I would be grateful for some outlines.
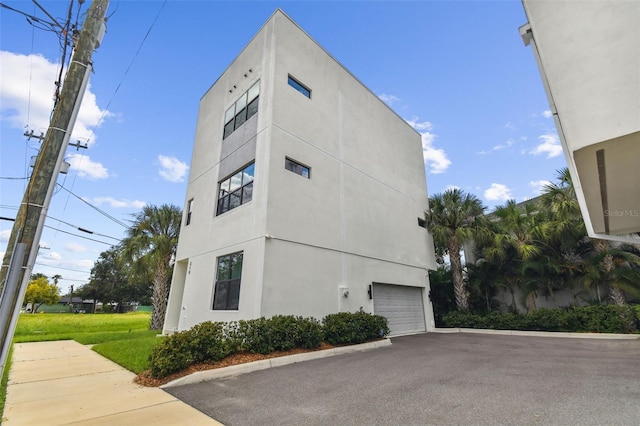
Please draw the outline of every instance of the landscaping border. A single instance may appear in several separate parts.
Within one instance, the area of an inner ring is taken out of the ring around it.
[[[635,340],[640,339],[640,334],[628,334],[606,333],[587,333],[571,332],[549,331],[537,331],[515,330],[480,329],[468,328],[461,328],[454,327],[450,328],[436,328],[431,332],[438,333],[467,333],[488,334],[501,335],[524,336],[547,337],[576,338],[601,339]]]
[[[306,361],[372,349],[383,347],[391,345],[391,340],[387,338],[360,344],[336,347],[334,348],[278,357],[267,359],[215,369],[200,371],[191,374],[187,376],[176,379],[160,386],[160,388],[167,388],[198,383],[211,380],[239,375],[255,371]]]

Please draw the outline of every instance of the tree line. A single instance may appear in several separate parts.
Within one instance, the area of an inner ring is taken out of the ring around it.
[[[426,223],[433,236],[439,268],[430,274],[434,307],[442,314],[452,310],[483,313],[496,309],[516,312],[523,308],[530,312],[537,309],[536,301],[539,296],[552,297],[559,292],[568,291],[575,295],[572,304],[612,304],[621,305],[640,300],[640,246],[620,243],[588,237],[569,171],[565,168],[558,171],[555,182],[547,184],[539,197],[520,204],[511,199],[486,215],[486,208],[477,197],[458,189],[450,189],[429,198],[429,209],[425,214]],[[510,294],[510,302],[507,306],[496,299],[496,294]],[[464,265],[460,256],[463,249],[469,258]]]

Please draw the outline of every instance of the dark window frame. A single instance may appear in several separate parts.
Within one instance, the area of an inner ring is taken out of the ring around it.
[[[426,220],[422,218],[418,217],[418,226],[422,227],[426,229],[427,227]]]
[[[185,226],[186,226],[190,225],[191,222],[193,205],[194,198],[192,198],[188,200],[187,204],[185,221]]]
[[[260,80],[258,80],[245,92],[239,97],[236,100],[230,107],[225,110],[224,124],[223,129],[223,140],[227,138],[227,137],[240,127],[254,115],[257,114],[260,94]],[[226,117],[231,114],[231,119]],[[238,110],[238,104],[242,107]],[[250,94],[253,98],[249,99]]]
[[[302,94],[306,97],[310,99],[311,99],[311,93],[312,93],[311,89],[289,74],[288,77],[288,84],[292,87],[297,91]]]
[[[311,177],[311,167],[301,163],[289,157],[285,157],[285,169],[297,174],[305,178],[310,179]],[[306,175],[305,173],[306,170]]]
[[[253,183],[255,179],[255,161],[253,161],[233,173],[218,183],[218,190],[216,212],[216,216],[221,215],[252,200],[253,196]],[[233,182],[233,178],[240,173],[241,181],[232,188]],[[245,176],[250,176],[252,179],[245,181]],[[251,169],[251,175],[246,171]]]
[[[239,308],[239,300],[243,261],[243,250],[226,255],[220,256],[216,259],[216,277],[212,305],[212,310],[232,310],[237,311]]]

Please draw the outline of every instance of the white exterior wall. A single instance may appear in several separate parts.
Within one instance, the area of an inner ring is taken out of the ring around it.
[[[588,231],[591,237],[638,243],[638,239],[628,234],[640,231],[640,86],[640,2],[612,0],[590,1],[554,1],[522,0],[529,23],[520,29],[526,44],[531,44],[537,61],[562,145]],[[602,156],[598,161],[597,150]]]
[[[182,229],[164,332],[184,329],[206,320],[222,321],[288,314],[321,317],[341,311],[374,310],[367,289],[374,282],[422,287],[428,330],[434,326],[431,305],[428,300],[428,268],[436,269],[433,245],[427,230],[418,226],[418,220],[428,208],[427,192],[420,136],[281,12],[277,11],[229,68],[202,99],[186,201],[194,197],[192,224]],[[259,77],[261,84],[256,128],[254,193],[252,201],[216,217],[215,210],[219,177],[220,147],[225,109]],[[239,311],[211,311],[217,257],[244,249]],[[284,168],[286,156],[311,168],[311,178],[307,179]],[[287,84],[289,74],[312,90],[310,100]],[[243,80],[242,75],[251,68],[255,77]],[[233,85],[238,86],[234,95],[228,92]]]

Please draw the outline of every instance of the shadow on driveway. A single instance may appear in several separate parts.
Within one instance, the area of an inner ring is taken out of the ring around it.
[[[428,333],[394,338],[390,347],[310,361],[197,384],[165,389],[171,394],[226,425],[454,425],[640,425],[640,340],[613,340],[511,336],[461,333],[447,334]]]

